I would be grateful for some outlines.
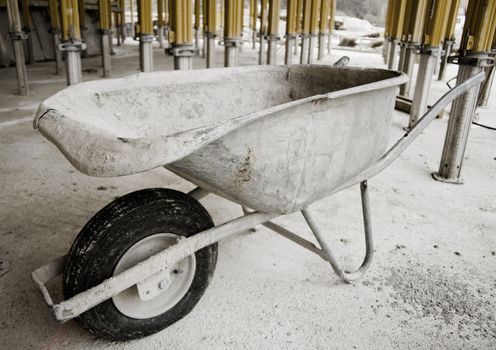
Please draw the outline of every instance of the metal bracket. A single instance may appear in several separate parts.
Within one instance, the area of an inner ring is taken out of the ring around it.
[[[208,38],[216,38],[217,36],[218,35],[214,32],[205,32],[205,37]]]
[[[452,56],[448,57],[448,62],[453,64],[462,65],[466,65],[478,67],[491,67],[495,65],[495,58],[487,55],[471,55],[467,56]]]
[[[142,42],[153,42],[154,36],[149,34],[140,34],[139,37],[139,41]]]
[[[8,32],[7,37],[12,40],[24,40],[28,39],[28,35],[24,32],[20,31],[22,32]]]
[[[242,43],[240,39],[238,38],[224,38],[224,46],[227,47],[239,47],[241,44]]]
[[[98,33],[101,34],[111,34],[112,32],[112,30],[110,29],[98,29]]]
[[[86,49],[86,43],[80,42],[75,42],[70,41],[66,42],[63,42],[58,45],[58,49],[61,51],[81,51]]]
[[[425,47],[421,46],[417,46],[417,48],[416,53],[420,54],[424,54],[434,56],[441,56],[444,54],[444,50],[440,47],[436,47],[428,46]]]
[[[198,50],[192,45],[174,45],[174,46],[168,49],[166,49],[166,52],[171,55],[178,57],[187,57],[194,56],[197,52]]]

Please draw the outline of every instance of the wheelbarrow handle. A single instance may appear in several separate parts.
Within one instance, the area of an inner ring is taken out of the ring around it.
[[[400,139],[372,166],[334,190],[333,194],[346,188],[371,178],[386,168],[412,143],[446,106],[458,97],[475,87],[485,80],[485,72],[480,72],[462,83],[456,86],[443,95],[414,125],[404,136]]]

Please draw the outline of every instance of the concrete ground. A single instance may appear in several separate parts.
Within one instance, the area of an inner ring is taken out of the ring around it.
[[[464,185],[451,185],[434,181],[430,174],[438,168],[448,118],[436,120],[394,164],[370,181],[375,248],[374,263],[364,279],[353,285],[342,284],[324,261],[263,228],[221,242],[215,275],[203,298],[191,314],[162,332],[144,339],[125,343],[112,343],[96,338],[79,328],[74,320],[60,325],[53,321],[39,292],[30,279],[31,271],[68,251],[73,240],[86,221],[111,200],[128,192],[149,187],[169,187],[187,192],[193,185],[162,169],[120,178],[91,178],[74,170],[53,145],[32,129],[32,118],[39,102],[65,86],[65,78],[53,75],[53,63],[38,63],[28,68],[32,91],[26,98],[14,95],[16,87],[14,68],[0,69],[0,258],[0,347],[7,349],[252,349],[268,348],[289,349],[387,349],[408,348],[491,349],[496,345],[496,132],[479,127],[472,127],[463,169]],[[363,235],[358,188],[352,188],[316,203],[311,207],[344,266],[352,268],[358,264],[363,253]],[[138,70],[137,45],[125,45],[111,58],[115,77],[129,74]],[[218,224],[241,214],[240,206],[210,195],[203,202]],[[330,63],[345,53],[351,57],[351,65],[383,66],[381,55],[334,50]],[[311,238],[300,214],[294,214],[276,220],[282,225]],[[100,74],[98,57],[83,60],[84,80],[97,79]],[[480,122],[495,126],[496,100],[493,93],[487,109],[480,110]],[[392,140],[399,138],[408,116],[395,111]],[[171,61],[157,48],[155,52],[156,69],[171,69]],[[256,64],[256,52],[246,47],[242,55],[242,64]],[[435,81],[431,97],[433,102],[446,88],[444,83]],[[49,287],[57,297],[61,296],[59,279]],[[450,67],[448,78],[456,75],[456,67]],[[195,58],[195,67],[204,66],[201,58]],[[223,53],[219,50],[219,66]]]

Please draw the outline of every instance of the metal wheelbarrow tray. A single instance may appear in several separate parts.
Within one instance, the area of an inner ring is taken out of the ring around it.
[[[479,75],[451,90],[399,141],[386,153],[397,87],[407,80],[404,74],[388,70],[307,65],[303,66],[274,66],[149,73],[119,79],[94,81],[69,87],[43,102],[38,109],[34,125],[46,137],[51,140],[78,170],[92,176],[118,176],[132,174],[163,166],[199,187],[187,194],[161,189],[139,191],[120,198],[103,209],[83,228],[69,254],[33,272],[33,279],[40,288],[56,319],[62,321],[77,317],[80,324],[94,333],[113,340],[131,339],[151,334],[170,325],[191,311],[207,286],[215,267],[218,240],[261,224],[323,257],[343,281],[350,282],[362,276],[371,263],[373,249],[367,186],[367,179],[384,169],[405,149],[449,102],[480,82],[483,76]],[[365,259],[359,269],[351,273],[344,272],[339,266],[308,208],[310,204],[333,193],[359,183],[361,188],[366,247]],[[198,200],[211,192],[243,205],[245,215],[216,227]],[[301,210],[320,247],[269,221],[273,218]],[[64,301],[54,304],[45,286],[46,282],[64,271]],[[91,268],[105,265],[108,271],[95,280],[87,281]],[[166,217],[173,221],[186,216],[191,218],[181,223],[166,224]],[[137,233],[151,222],[149,232]],[[115,248],[111,245],[116,237],[121,240]]]

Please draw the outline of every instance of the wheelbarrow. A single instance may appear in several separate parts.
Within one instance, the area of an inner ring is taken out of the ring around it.
[[[96,335],[113,340],[127,340],[150,335],[167,327],[189,313],[200,299],[213,275],[217,259],[217,242],[226,237],[263,225],[321,257],[344,282],[351,282],[361,277],[372,263],[373,247],[367,180],[387,167],[422,131],[448,103],[484,80],[482,73],[450,90],[393,146],[387,150],[397,88],[408,79],[403,73],[379,69],[306,65],[302,66],[261,66],[238,68],[146,73],[118,79],[94,81],[70,86],[40,104],[33,126],[57,146],[75,168],[91,176],[119,176],[138,173],[162,166],[198,186],[187,194],[173,190],[158,188],[140,190],[116,199],[98,212],[82,229],[67,255],[35,270],[32,276],[56,320],[63,322],[75,318],[80,325]],[[366,250],[363,262],[355,272],[342,270],[308,206],[319,199],[360,183]],[[210,192],[243,206],[244,215],[215,227],[211,218],[199,200]],[[317,245],[272,222],[273,218],[301,211],[317,241]],[[62,273],[64,300],[54,304],[45,283]]]

